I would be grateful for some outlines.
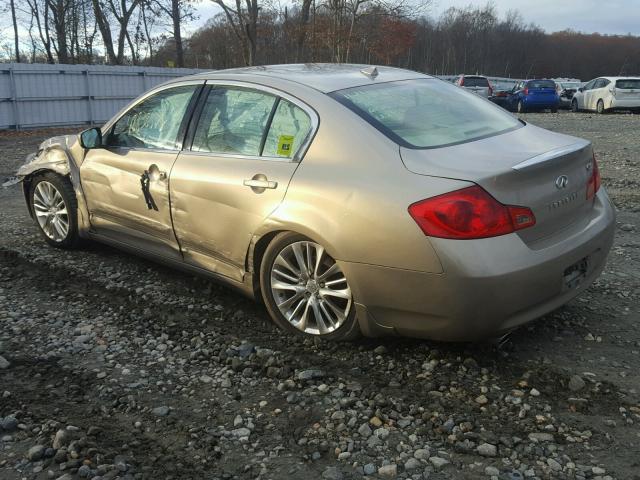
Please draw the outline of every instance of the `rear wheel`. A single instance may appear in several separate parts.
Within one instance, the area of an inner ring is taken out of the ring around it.
[[[34,218],[45,241],[56,248],[74,248],[81,242],[78,235],[77,212],[77,201],[74,189],[68,178],[59,175],[52,172],[47,172],[34,178],[31,183],[29,191],[30,207]]]
[[[557,113],[558,111],[558,107],[553,107],[550,109],[551,113]]]
[[[524,113],[526,112],[526,108],[523,102],[520,99],[517,104],[517,112],[520,113]]]
[[[596,110],[598,114],[604,114],[605,112],[604,103],[602,99],[599,99],[597,103],[597,105]]]
[[[295,333],[334,340],[347,340],[357,337],[360,333],[355,314],[355,310],[351,290],[346,277],[336,262],[321,245],[301,235],[289,231],[276,236],[266,249],[260,269],[260,282],[263,299],[272,319],[282,329]]]

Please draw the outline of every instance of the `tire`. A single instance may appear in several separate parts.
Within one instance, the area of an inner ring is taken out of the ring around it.
[[[45,241],[50,245],[57,248],[70,249],[78,247],[81,242],[78,231],[77,198],[72,185],[68,178],[52,172],[47,172],[33,177],[29,187],[29,207],[36,224]]]
[[[553,107],[550,109],[551,113],[557,113],[558,111],[558,107]]]
[[[309,337],[315,337],[335,341],[351,340],[361,335],[355,313],[355,307],[348,282],[334,259],[324,251],[322,246],[302,235],[291,232],[283,232],[275,237],[267,247],[260,266],[260,284],[263,300],[274,323],[285,331]],[[332,282],[332,286],[328,287],[323,281]],[[323,278],[331,268],[332,272]],[[316,315],[321,316],[319,321]],[[347,296],[343,298],[336,295]]]
[[[596,111],[598,114],[602,114],[606,113],[606,111],[604,107],[604,103],[602,99],[599,99],[597,103],[596,110]]]
[[[571,111],[575,113],[579,112],[578,104],[577,100],[573,99],[571,105]]]
[[[526,113],[526,108],[524,104],[520,99],[517,104],[517,113]]]

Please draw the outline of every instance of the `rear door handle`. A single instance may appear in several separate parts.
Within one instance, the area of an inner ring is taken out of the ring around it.
[[[274,182],[265,178],[255,178],[259,176],[257,175],[252,178],[253,179],[243,181],[244,187],[259,188],[269,188],[273,189],[274,188],[278,188],[278,182]]]

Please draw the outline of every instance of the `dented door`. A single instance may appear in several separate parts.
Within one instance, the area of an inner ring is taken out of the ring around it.
[[[81,180],[89,211],[92,232],[145,251],[167,257],[181,258],[179,247],[173,230],[169,194],[169,176],[182,144],[187,121],[200,83],[168,87],[151,93],[136,103],[103,132],[103,148],[89,150],[81,167]]]

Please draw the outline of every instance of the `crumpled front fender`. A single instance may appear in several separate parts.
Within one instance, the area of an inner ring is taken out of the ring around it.
[[[89,218],[80,181],[80,167],[85,155],[85,150],[80,144],[77,134],[53,137],[46,140],[40,144],[38,151],[27,156],[23,165],[19,167],[14,177],[8,179],[2,185],[7,187],[21,182],[27,203],[29,206],[28,195],[30,179],[36,173],[50,171],[69,178],[76,193],[78,204],[79,220],[78,224],[81,235],[89,226]],[[30,214],[34,214],[29,207]]]

